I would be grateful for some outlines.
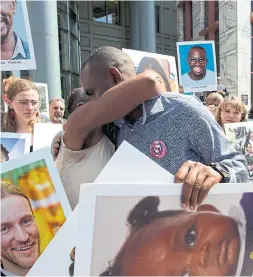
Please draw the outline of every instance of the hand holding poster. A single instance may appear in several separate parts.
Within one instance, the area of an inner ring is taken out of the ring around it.
[[[151,70],[157,74],[163,86],[163,92],[178,92],[179,90],[178,86],[177,71],[176,66],[175,57],[158,54],[139,51],[127,49],[121,49],[130,56],[135,66],[136,72],[138,74],[142,73],[148,70]]]
[[[36,69],[36,64],[33,45],[29,21],[26,3],[26,0],[22,0],[12,1],[5,0],[1,2],[1,67],[1,71],[23,70]]]
[[[33,265],[64,223],[71,210],[49,149],[41,149],[41,150],[28,154],[22,158],[6,162],[2,164],[1,179],[1,272],[7,276],[13,274],[19,276],[24,276],[31,269]]]
[[[180,85],[184,86],[184,91],[196,92],[213,91],[217,91],[217,71],[216,66],[215,47],[213,41],[190,41],[188,42],[177,42],[178,65],[179,71],[179,77]]]

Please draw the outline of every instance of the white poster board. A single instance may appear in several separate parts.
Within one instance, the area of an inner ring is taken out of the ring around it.
[[[54,137],[55,137],[57,133],[63,130],[62,124],[56,124],[52,123],[48,122],[50,123],[38,123],[34,124],[34,131],[33,146],[33,150],[35,151],[42,148],[47,147],[51,147],[52,141]]]
[[[176,62],[175,57],[166,55],[159,54],[140,51],[128,49],[121,49],[129,55],[135,65],[135,69],[137,74],[145,72],[147,70],[152,70],[160,75],[162,84],[163,82],[166,92],[179,92],[178,81]]]

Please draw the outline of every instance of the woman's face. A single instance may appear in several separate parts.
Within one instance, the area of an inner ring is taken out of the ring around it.
[[[194,213],[183,212],[178,215],[156,219],[142,228],[136,231],[131,235],[126,244],[120,262],[120,275],[125,276],[222,276],[235,275],[239,256],[240,244],[239,231],[236,223],[232,218],[213,212],[192,212]]]
[[[143,71],[146,72],[152,72],[153,75],[155,72],[155,75],[158,81],[159,81],[160,91],[163,92],[167,92],[168,90],[166,86],[165,82],[161,75],[155,71],[151,68],[147,68]]]
[[[236,110],[237,109],[230,104],[227,104],[224,110],[221,110],[221,121],[222,125],[230,123],[236,123],[241,122],[242,117],[242,113],[240,111]]]
[[[17,94],[12,101],[9,101],[9,106],[13,109],[15,113],[15,117],[19,118],[24,121],[28,122],[35,119],[36,115],[39,110],[40,104],[39,99],[39,95],[37,91],[33,89],[29,89],[31,90],[22,91]]]

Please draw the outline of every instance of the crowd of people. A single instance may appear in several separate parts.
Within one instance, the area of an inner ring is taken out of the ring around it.
[[[248,120],[253,120],[253,106],[248,114],[244,104],[239,98],[229,95],[228,91],[219,78],[217,92],[205,94],[205,100],[192,96],[184,95],[182,86],[179,92],[168,92],[170,85],[164,79],[159,70],[159,65],[146,69],[144,60],[136,74],[135,67],[130,57],[122,51],[113,47],[100,47],[93,51],[84,63],[82,67],[80,79],[81,87],[73,89],[69,96],[65,108],[65,101],[60,98],[51,99],[49,107],[49,114],[40,114],[40,94],[38,89],[31,80],[24,79],[13,76],[3,81],[2,104],[7,106],[7,111],[2,110],[1,132],[30,133],[33,137],[34,123],[46,123],[63,124],[63,130],[53,139],[51,147],[56,166],[72,209],[78,204],[80,185],[84,183],[92,183],[97,177],[118,148],[124,140],[128,142],[175,176],[175,183],[183,183],[181,202],[183,208],[194,210],[201,204],[212,187],[219,183],[243,183],[249,181],[248,165],[253,161],[253,133],[250,133],[245,145],[245,152],[241,154],[225,133],[225,124],[244,122]],[[1,145],[1,162],[9,160],[7,150]],[[2,253],[2,263],[1,267],[8,271],[8,257],[4,258]],[[18,191],[14,191],[14,196],[26,204],[26,199]],[[1,191],[8,195],[7,189],[12,189],[6,183]],[[33,151],[33,140],[29,151]],[[33,217],[29,216],[32,225]]]
[[[8,107],[7,111],[4,115],[2,131],[6,132],[27,133],[33,134],[34,123],[41,122],[63,123],[64,129],[52,142],[53,152],[58,170],[73,209],[77,205],[80,184],[86,182],[93,182],[121,143],[126,140],[138,149],[174,175],[177,182],[184,182],[184,188],[182,194],[182,206],[194,208],[197,204],[201,203],[212,186],[219,182],[246,182],[248,177],[246,169],[247,163],[242,154],[235,151],[224,133],[224,124],[242,122],[252,119],[252,107],[249,115],[242,101],[236,97],[229,97],[226,87],[221,84],[219,78],[219,91],[208,95],[204,105],[195,97],[190,97],[177,93],[162,94],[169,89],[156,69],[148,70],[143,69],[136,75],[134,64],[129,56],[120,50],[112,47],[100,47],[91,54],[82,66],[81,79],[81,88],[74,89],[68,98],[67,105],[68,120],[64,119],[65,109],[65,103],[63,99],[51,99],[50,104],[50,115],[40,114],[40,98],[38,90],[32,81],[18,78],[13,76],[3,82],[3,98]]]

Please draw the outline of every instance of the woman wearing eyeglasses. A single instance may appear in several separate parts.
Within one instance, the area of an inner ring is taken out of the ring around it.
[[[5,116],[4,121],[3,132],[24,133],[29,133],[33,134],[33,127],[35,123],[40,123],[45,121],[41,116],[39,111],[40,105],[40,101],[39,92],[37,88],[31,81],[24,79],[18,79],[10,84],[6,92],[6,101],[8,105],[8,110]],[[32,152],[32,145],[31,150]]]

